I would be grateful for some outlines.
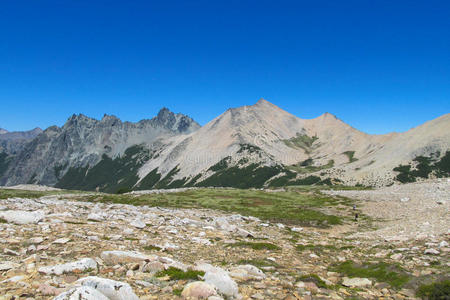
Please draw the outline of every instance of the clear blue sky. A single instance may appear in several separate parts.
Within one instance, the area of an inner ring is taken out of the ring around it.
[[[327,111],[362,131],[376,133],[406,130],[450,111],[450,1],[392,1],[376,0],[335,1],[268,1],[260,0],[194,1],[28,0],[5,0],[0,2],[0,126],[9,130],[25,130],[38,126],[44,128],[55,124],[61,126],[72,113],[81,113],[100,119],[104,113],[114,114],[124,120],[134,121],[153,117],[163,105],[174,111],[188,114],[203,125],[230,107],[252,104],[262,97],[301,118],[313,118]]]

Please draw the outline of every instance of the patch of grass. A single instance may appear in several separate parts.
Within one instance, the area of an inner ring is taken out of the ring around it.
[[[195,271],[190,269],[186,271],[173,267],[171,267],[166,270],[160,271],[155,274],[155,277],[160,277],[169,276],[171,281],[172,280],[198,280],[200,276],[204,276],[205,273],[202,271]]]
[[[240,148],[237,153],[244,153],[242,152],[255,153],[262,152],[263,150],[259,147],[255,145],[249,144],[240,144]]]
[[[4,223],[2,224],[7,223],[8,223],[6,219],[5,221],[5,219],[0,217],[0,224]]]
[[[8,189],[4,189],[0,188],[0,199],[15,198],[13,197],[20,198],[29,198],[33,199],[38,198],[45,196],[64,194],[67,194],[68,192],[67,190],[57,191],[59,190],[53,191],[32,191],[24,190]],[[84,192],[78,191],[70,191],[70,193],[79,194],[83,193]]]
[[[358,277],[375,279],[376,281],[389,283],[393,288],[399,289],[410,280],[410,276],[401,268],[398,265],[381,262],[373,264],[369,264],[357,265],[351,261],[347,261],[331,267],[332,271],[338,272],[350,277]]]
[[[296,172],[302,174],[307,173],[311,173],[331,168],[334,166],[334,160],[329,160],[326,165],[314,166],[312,164],[312,159],[307,159],[309,160],[304,161],[297,165],[289,166],[288,169]]]
[[[438,300],[449,299],[450,297],[450,280],[443,280],[445,281],[436,282],[429,284],[424,284],[419,287],[416,293],[416,296],[420,297],[423,299],[434,300]]]
[[[343,205],[350,210],[353,201],[343,197],[334,197],[322,194],[318,187],[303,186],[305,187],[293,187],[285,192],[269,192],[258,190],[220,189],[213,189],[207,188],[191,190],[175,193],[169,193],[138,195],[124,195],[102,194],[90,196],[85,196],[81,199],[97,202],[129,204],[134,205],[145,205],[153,207],[204,208],[257,217],[263,220],[295,225],[326,227],[337,224],[342,224],[346,210],[335,210],[336,216],[330,213],[337,205]],[[327,207],[327,214],[321,211]]]
[[[278,250],[282,249],[278,246],[271,243],[263,242],[249,242],[241,241],[231,244],[227,245],[230,247],[241,247],[250,248],[256,250]]]
[[[266,267],[277,267],[278,265],[277,263],[269,260],[263,259],[254,259],[248,260],[242,259],[238,261],[237,264],[242,265],[250,264],[259,268]]]
[[[343,154],[347,156],[349,161],[349,163],[351,163],[357,161],[358,159],[354,157],[355,151],[346,151],[341,154]]]
[[[326,249],[329,250],[338,250],[338,248],[336,246],[332,245],[323,245],[305,244],[298,244],[300,245],[296,245],[296,249],[301,252],[307,250],[314,250],[318,252],[321,252]]]
[[[155,250],[158,251],[163,250],[160,247],[152,245],[146,245],[148,246],[144,246],[143,249],[149,251]]]
[[[173,289],[173,294],[177,296],[181,296],[183,289]]]
[[[314,274],[310,274],[308,275],[304,275],[297,278],[298,281],[309,282],[313,282],[317,287],[322,288],[328,288],[328,286],[318,275]]]
[[[297,251],[303,252],[304,251],[308,250],[313,251],[318,253],[322,253],[325,251],[341,251],[345,250],[352,249],[355,247],[351,245],[346,246],[338,247],[334,245],[327,245],[301,244],[297,244],[296,247]]]
[[[318,137],[316,136],[311,137],[307,135],[297,133],[296,137],[290,138],[291,139],[282,140],[285,144],[287,146],[296,149],[302,149],[308,154],[314,149],[314,145],[313,145],[316,140],[318,140]]]

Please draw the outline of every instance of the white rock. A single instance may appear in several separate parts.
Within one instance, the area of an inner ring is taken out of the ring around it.
[[[229,271],[230,276],[237,279],[245,281],[250,280],[261,280],[265,278],[267,276],[261,270],[256,267],[252,265],[246,264],[248,265],[242,265],[234,267]]]
[[[431,248],[427,249],[424,252],[424,254],[429,255],[438,255],[441,253],[438,250]]]
[[[186,285],[183,290],[181,295],[186,299],[186,298],[191,299],[207,299],[208,297],[217,295],[217,293],[214,286],[211,285],[205,282],[199,281],[195,282],[193,282]]]
[[[130,228],[127,228],[123,230],[123,233],[127,235],[130,235],[134,233],[134,230]]]
[[[254,235],[250,232],[241,228],[237,228],[237,234],[242,237],[254,237]]]
[[[43,242],[45,240],[41,237],[37,237],[33,238],[30,238],[29,242],[32,244],[39,244]]]
[[[172,243],[166,242],[162,245],[156,245],[159,247],[164,251],[172,251],[180,249],[180,247],[179,246]]]
[[[47,275],[59,275],[76,271],[80,271],[83,272],[89,269],[96,269],[97,267],[97,262],[94,260],[90,258],[85,258],[77,261],[64,264],[61,264],[52,266],[40,267],[38,271]]]
[[[209,241],[211,240],[201,238],[199,237],[193,237],[192,240],[193,242],[206,245],[211,245],[213,244]]]
[[[408,197],[403,197],[405,198],[401,198],[400,201],[402,202],[406,202],[410,201],[410,198]]]
[[[344,277],[343,280],[342,285],[349,287],[367,287],[372,285],[372,283],[369,279],[365,278],[352,278]]]
[[[299,227],[295,227],[291,228],[291,231],[296,232],[302,232],[303,230],[303,228]]]
[[[55,244],[65,244],[70,241],[70,238],[61,238],[56,240],[52,243]]]
[[[141,229],[145,228],[146,226],[146,224],[142,221],[139,219],[137,219],[130,222],[130,225],[136,228]]]
[[[4,248],[3,252],[7,255],[18,256],[20,255],[20,253],[16,251],[6,248]]]
[[[7,283],[9,282],[14,283],[19,282],[25,279],[27,277],[23,275],[17,275],[19,276],[15,276],[2,281],[0,283]]]
[[[107,264],[116,265],[116,264],[127,263],[138,263],[142,261],[150,261],[155,260],[156,256],[153,256],[145,255],[141,253],[133,251],[103,251],[100,256],[103,261]]]
[[[22,225],[24,224],[37,223],[42,220],[45,216],[43,212],[39,211],[31,212],[27,211],[15,210],[10,210],[8,211],[0,211],[0,218],[2,218],[8,222]]]
[[[395,260],[399,260],[404,256],[400,253],[396,253],[398,254],[393,254],[391,257],[391,259]]]
[[[218,229],[230,232],[233,232],[238,228],[234,225],[229,224],[229,223],[225,217],[217,217],[213,222],[214,224]]]
[[[20,267],[20,265],[19,264],[7,261],[3,261],[5,262],[0,262],[0,271],[7,271],[11,269],[14,269]]]
[[[61,294],[54,298],[54,300],[110,300],[110,299],[98,291],[93,288],[89,287],[78,287],[70,290]]]
[[[439,244],[439,248],[442,248],[450,246],[449,245],[449,243],[445,241],[443,241]]]
[[[100,222],[105,220],[105,216],[94,212],[95,213],[90,213],[87,217],[88,221],[89,220]]]
[[[231,278],[227,272],[221,268],[215,267],[209,264],[201,264],[196,266],[196,270],[200,270],[205,272],[204,279],[205,282],[213,286],[215,286],[218,292],[228,297],[236,298],[239,297],[238,286],[235,281]]]
[[[92,276],[83,278],[79,279],[76,283],[82,286],[89,287],[93,288],[105,296],[110,300],[140,300],[133,291],[131,287],[128,283],[125,283],[108,279]]]

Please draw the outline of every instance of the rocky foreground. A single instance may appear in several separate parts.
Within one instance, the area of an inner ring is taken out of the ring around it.
[[[396,194],[390,205],[407,207],[403,216],[380,215],[387,209],[379,209],[375,215],[377,228],[355,222],[326,229],[298,227],[266,222],[253,217],[234,215],[203,209],[176,209],[76,201],[69,196],[47,196],[37,199],[12,198],[0,201],[0,299],[84,299],[88,300],[171,299],[353,299],[414,299],[417,286],[423,281],[446,278],[450,265],[448,202],[431,199],[427,202],[427,197],[442,187],[450,192],[450,182],[441,181],[437,190],[432,186],[420,196]],[[380,262],[397,270],[407,279],[402,285],[347,273],[341,267],[347,263],[372,264]],[[398,224],[420,208],[417,203],[437,210],[441,214],[427,226],[424,219],[415,227],[427,229],[415,235],[404,234],[394,235],[394,221]],[[384,193],[377,191],[348,191],[361,200],[358,208],[370,216],[373,202],[387,197],[389,190]],[[389,230],[383,239],[383,223]],[[369,203],[362,200],[371,200],[372,195],[378,195]]]

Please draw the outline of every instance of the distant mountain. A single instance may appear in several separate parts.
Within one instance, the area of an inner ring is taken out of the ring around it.
[[[173,188],[187,186],[226,186],[243,188],[311,184],[386,185],[396,182],[408,182],[430,177],[450,176],[450,113],[403,133],[394,133],[383,135],[368,135],[346,124],[333,115],[326,113],[314,119],[301,119],[262,99],[253,105],[230,109],[201,128],[195,121],[185,115],[175,114],[164,108],[152,120],[144,120],[137,123],[122,122],[114,116],[106,116],[100,121],[81,115],[71,117],[62,128],[50,127],[27,144],[21,153],[8,156],[8,166],[3,172],[0,183],[9,185],[31,182],[66,188],[115,192],[120,189],[138,189]]]
[[[147,157],[152,144],[157,146],[162,139],[178,135],[186,135],[201,127],[190,118],[181,114],[175,114],[164,108],[158,114],[155,118],[148,120],[143,120],[137,123],[123,122],[115,116],[106,115],[99,121],[81,114],[71,116],[62,127],[53,126],[48,128],[27,144],[21,152],[9,158],[8,169],[1,175],[0,184],[12,185],[23,183],[38,183],[48,185],[55,185],[66,173],[75,169],[88,169],[105,160],[120,157],[128,154],[127,149],[135,149],[138,153],[133,153],[132,159],[139,160]]]
[[[146,176],[154,177],[158,173],[165,183],[170,182],[169,187],[189,185],[212,186],[258,187],[270,185],[302,184],[306,183],[384,185],[392,183],[396,173],[392,170],[400,164],[413,161],[417,156],[426,155],[444,156],[450,148],[450,113],[403,134],[368,135],[351,127],[328,112],[314,119],[301,119],[262,99],[253,105],[229,110],[183,140],[175,139],[171,145],[165,148],[157,158],[150,160],[141,168],[139,173],[141,180],[136,187],[158,187],[158,183],[153,186],[147,184]]]
[[[0,152],[4,152],[10,154],[15,154],[23,150],[23,148],[26,144],[37,136],[42,133],[42,129],[38,128],[28,131],[21,131],[9,132],[3,129],[0,129]]]

